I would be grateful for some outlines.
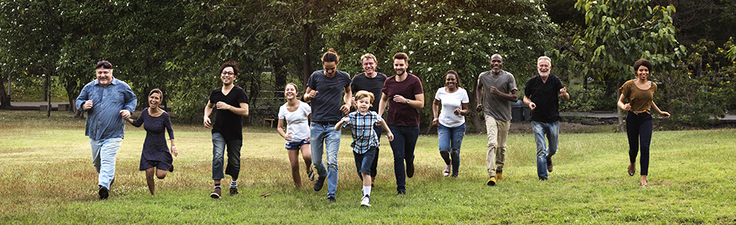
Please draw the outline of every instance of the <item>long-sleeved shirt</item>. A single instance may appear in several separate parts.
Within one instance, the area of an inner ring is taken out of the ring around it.
[[[93,100],[93,105],[91,109],[87,110],[88,115],[86,122],[85,135],[96,140],[112,138],[123,138],[125,121],[120,114],[120,110],[127,110],[133,112],[137,103],[137,99],[129,85],[122,81],[113,78],[110,84],[105,87],[99,84],[99,80],[95,80],[85,85],[76,100],[76,106],[78,110],[83,110],[82,105],[88,100]]]

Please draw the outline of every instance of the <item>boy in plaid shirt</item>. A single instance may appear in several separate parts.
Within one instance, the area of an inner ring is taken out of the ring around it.
[[[363,194],[361,202],[361,206],[370,206],[370,199],[371,183],[370,168],[375,156],[376,148],[379,147],[379,138],[374,129],[374,124],[380,124],[387,133],[389,141],[393,141],[394,136],[388,128],[386,123],[375,111],[368,111],[374,99],[374,95],[366,91],[358,91],[355,97],[357,104],[357,111],[348,114],[336,124],[334,129],[339,131],[342,127],[351,126],[353,141],[350,146],[354,148],[354,152],[353,150],[356,165],[363,181]]]

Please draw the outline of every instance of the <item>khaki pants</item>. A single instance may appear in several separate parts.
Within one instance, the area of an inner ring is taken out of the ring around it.
[[[485,119],[487,134],[488,141],[487,148],[487,156],[486,160],[489,177],[496,177],[496,169],[503,169],[505,159],[506,147],[506,143],[510,126],[510,121],[497,120],[491,116],[485,115]]]

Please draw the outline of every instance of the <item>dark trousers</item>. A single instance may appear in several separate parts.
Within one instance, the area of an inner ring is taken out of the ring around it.
[[[388,125],[389,128],[394,136],[394,140],[389,144],[391,145],[394,157],[394,166],[397,188],[398,191],[406,191],[406,174],[404,161],[408,165],[413,164],[414,158],[414,152],[419,133],[419,126],[398,126]]]
[[[626,125],[629,144],[629,149],[630,163],[636,163],[637,152],[641,151],[640,165],[641,169],[641,175],[648,175],[650,148],[650,144],[652,136],[653,123],[651,114],[645,112],[637,114],[629,111],[626,120]]]

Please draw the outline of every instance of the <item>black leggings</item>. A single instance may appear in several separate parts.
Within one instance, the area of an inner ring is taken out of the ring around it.
[[[653,127],[651,114],[645,112],[638,114],[629,111],[626,120],[627,133],[629,144],[629,149],[630,163],[634,164],[636,161],[636,157],[639,150],[639,145],[641,145],[640,149],[641,151],[640,165],[641,169],[641,175],[648,175],[650,148],[650,144],[652,136],[652,129]]]

